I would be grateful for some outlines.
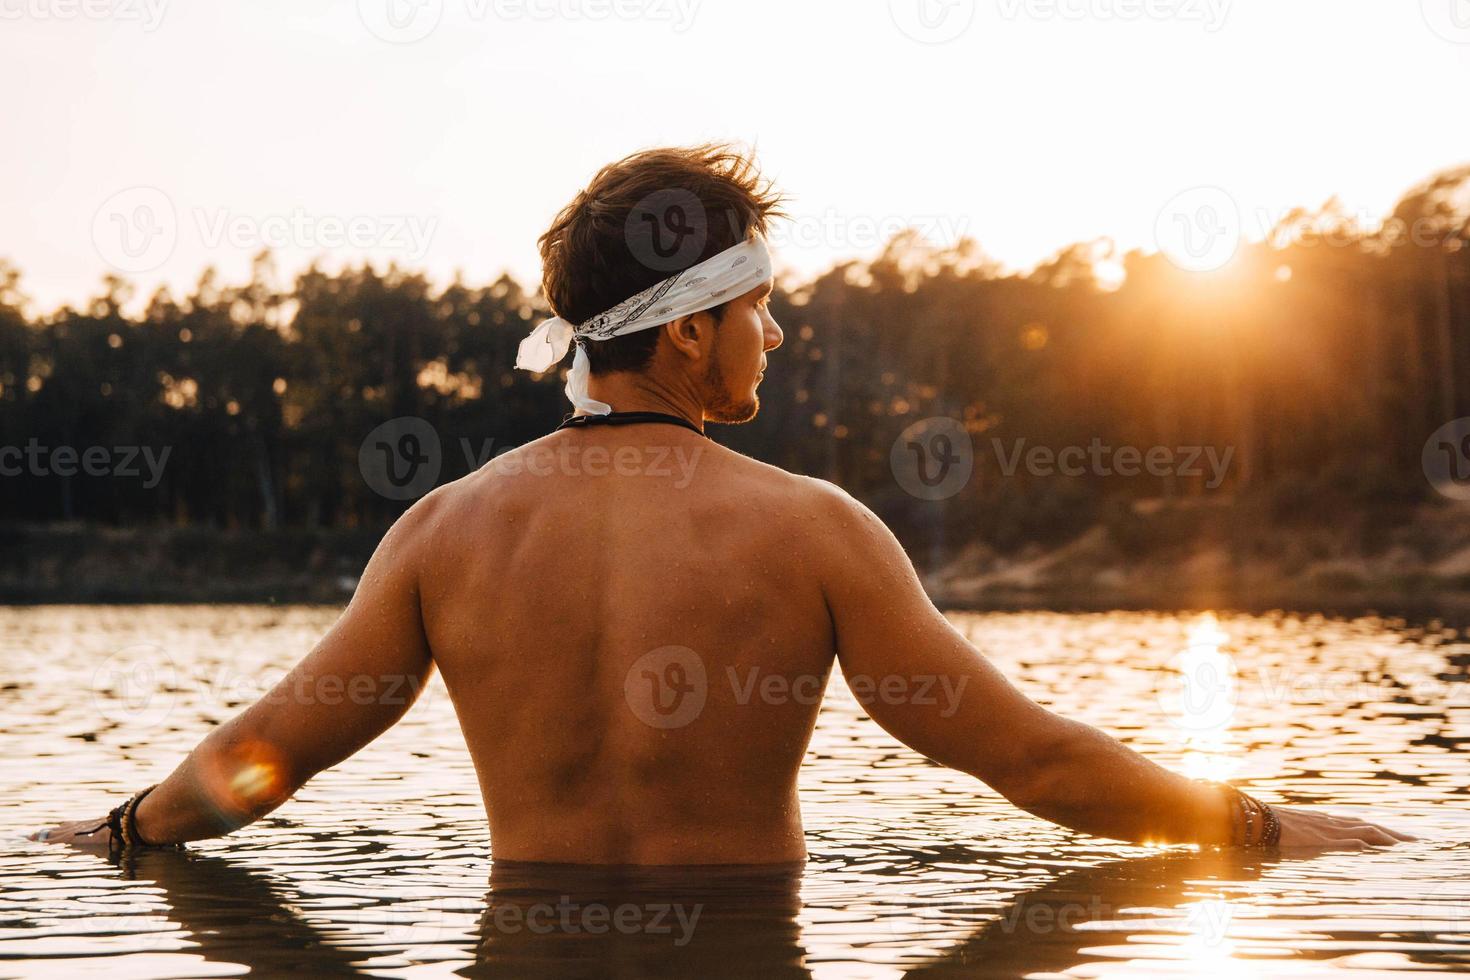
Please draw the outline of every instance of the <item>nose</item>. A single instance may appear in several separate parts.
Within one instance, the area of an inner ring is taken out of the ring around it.
[[[764,350],[768,351],[778,348],[784,340],[784,333],[772,317],[767,313],[764,328]]]

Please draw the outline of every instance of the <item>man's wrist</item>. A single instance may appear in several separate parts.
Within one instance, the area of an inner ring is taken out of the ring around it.
[[[159,826],[155,809],[156,803],[155,795],[151,788],[138,803],[133,812],[133,826],[138,838],[138,846],[151,846],[159,844],[164,837]]]
[[[1205,802],[1196,843],[1214,846],[1230,846],[1237,841],[1240,830],[1239,813],[1235,798],[1236,790],[1227,784],[1215,782],[1203,782],[1201,787],[1204,791]]]
[[[123,850],[156,847],[178,847],[179,845],[165,843],[166,837],[159,826],[156,809],[150,809],[151,817],[145,817],[143,810],[153,801],[152,795],[156,785],[139,792],[111,812],[107,821],[112,835],[111,846]]]
[[[1212,790],[1211,796],[1223,810],[1223,825],[1219,813],[1214,806],[1209,811],[1211,815],[1202,822],[1205,827],[1215,827],[1217,831],[1206,830],[1200,834],[1200,842],[1228,846],[1272,847],[1279,843],[1280,831],[1279,819],[1272,808],[1229,784],[1218,782],[1206,782],[1205,786]],[[1217,829],[1224,826],[1223,834]]]

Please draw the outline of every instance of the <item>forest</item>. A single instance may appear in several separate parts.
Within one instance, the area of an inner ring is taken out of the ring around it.
[[[913,233],[896,236],[876,259],[846,262],[810,280],[781,279],[771,307],[787,338],[770,356],[759,417],[745,426],[710,428],[718,442],[787,469],[837,481],[892,524],[922,567],[937,568],[976,546],[995,556],[1060,545],[1103,523],[1114,536],[1204,534],[1198,518],[1171,530],[1166,514],[1228,514],[1210,526],[1238,535],[1263,527],[1349,528],[1365,551],[1439,499],[1420,462],[1429,434],[1470,412],[1470,166],[1434,175],[1403,195],[1389,219],[1364,228],[1336,202],[1295,210],[1218,272],[1184,272],[1159,253],[1119,252],[1109,240],[1072,244],[1027,273],[1003,270],[975,240],[937,249]],[[282,283],[267,252],[244,284],[227,284],[207,270],[187,297],[161,291],[136,304],[128,281],[109,277],[86,306],[28,314],[21,267],[0,263],[0,446],[10,449],[0,489],[0,518],[8,526],[161,527],[253,531],[344,528],[377,535],[409,504],[374,493],[358,466],[363,438],[383,421],[410,415],[427,420],[442,444],[441,483],[466,475],[484,456],[547,434],[568,412],[559,371],[541,377],[513,370],[516,345],[547,313],[536,290],[505,276],[488,284],[435,286],[416,270],[354,266],[330,274],[315,266]],[[937,501],[907,491],[894,473],[894,442],[916,421],[948,417],[972,438],[975,474],[960,491]],[[1201,463],[1162,471],[1097,465],[1098,452],[1161,447]],[[1089,450],[1089,464],[1072,471],[1031,465],[1033,448]]]

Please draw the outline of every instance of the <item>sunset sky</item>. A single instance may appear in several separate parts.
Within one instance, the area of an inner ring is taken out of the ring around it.
[[[1245,236],[1258,238],[1285,209],[1338,195],[1367,222],[1382,217],[1402,191],[1434,171],[1470,160],[1460,104],[1470,81],[1470,3],[1465,0],[868,0],[359,0],[260,0],[246,5],[115,0],[0,0],[0,82],[8,94],[0,169],[0,255],[23,270],[22,288],[40,310],[92,296],[106,271],[123,270],[147,292],[159,281],[186,291],[208,264],[237,280],[265,241],[274,241],[281,270],[292,273],[315,255],[382,260],[482,283],[506,269],[529,283],[539,276],[534,239],[599,165],[648,145],[728,138],[753,143],[799,219],[776,236],[782,262],[803,273],[876,250],[883,229],[914,224],[942,244],[967,234],[1010,267],[1026,268],[1067,243],[1104,236],[1152,251],[1161,208],[1200,184],[1223,188],[1238,207]]]

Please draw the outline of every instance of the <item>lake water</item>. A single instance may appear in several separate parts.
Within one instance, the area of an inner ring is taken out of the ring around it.
[[[1140,613],[955,615],[955,621],[1030,694],[1066,714],[1100,725],[1163,763],[1195,776],[1241,781],[1266,798],[1361,813],[1424,838],[1396,848],[1298,857],[1129,846],[1077,836],[1020,812],[971,778],[933,766],[884,735],[837,686],[822,713],[801,784],[811,860],[801,874],[730,870],[713,879],[674,870],[638,875],[499,865],[493,879],[478,788],[448,699],[438,681],[399,726],[344,765],[320,776],[273,816],[226,839],[112,865],[101,857],[24,841],[24,834],[51,821],[93,817],[167,772],[206,730],[258,695],[317,639],[337,613],[323,608],[207,607],[51,607],[0,610],[0,976],[212,977],[245,975],[506,976],[1309,976],[1350,971],[1355,978],[1470,969],[1470,637],[1438,623],[1287,615],[1206,617]]]

